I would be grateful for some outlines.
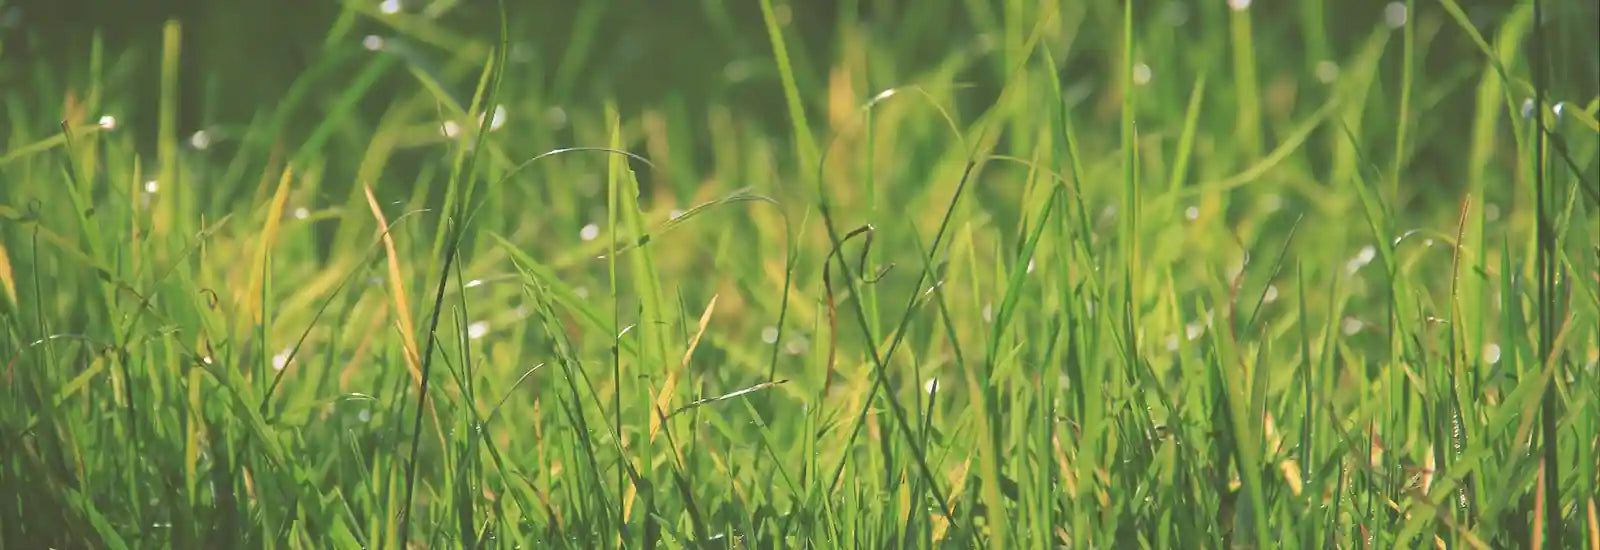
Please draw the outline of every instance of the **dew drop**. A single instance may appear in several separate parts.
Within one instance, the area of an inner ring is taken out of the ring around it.
[[[1153,77],[1153,71],[1147,64],[1139,63],[1133,67],[1132,74],[1132,78],[1135,85],[1144,85],[1149,83]]]
[[[401,9],[401,2],[398,0],[384,0],[380,5],[380,11],[385,14],[393,14],[398,13]]]
[[[111,115],[104,115],[98,119],[97,125],[104,130],[114,130],[117,126],[117,119]]]
[[[1497,364],[1501,357],[1501,348],[1497,344],[1489,343],[1484,346],[1483,353],[1483,360],[1489,364]]]
[[[1314,75],[1317,80],[1325,84],[1331,84],[1336,80],[1340,72],[1340,68],[1335,62],[1328,60],[1324,60],[1317,63],[1314,70]]]
[[[1247,10],[1251,5],[1251,0],[1228,0],[1228,4],[1229,8],[1235,11],[1240,11]]]
[[[591,241],[597,238],[599,234],[599,226],[593,223],[591,223],[584,226],[580,231],[580,238],[584,241]]]
[[[368,35],[363,38],[362,43],[364,48],[370,51],[378,51],[384,48],[384,40],[381,36],[375,35]]]
[[[1384,13],[1384,19],[1386,24],[1392,28],[1398,28],[1403,26],[1407,23],[1408,15],[1406,5],[1402,2],[1391,2],[1385,6]]]
[[[490,324],[486,321],[479,321],[469,324],[467,331],[469,339],[479,339],[486,335],[490,329]]]
[[[1353,335],[1361,331],[1364,327],[1365,323],[1358,319],[1351,317],[1346,317],[1342,322],[1341,328],[1343,333],[1348,336]]]
[[[1197,220],[1199,215],[1199,210],[1197,206],[1190,206],[1185,209],[1185,218],[1191,221]]]
[[[293,212],[293,217],[297,219],[306,219],[310,213],[308,209],[304,207],[297,207]]]
[[[194,149],[201,150],[207,149],[212,143],[211,137],[205,130],[200,130],[193,133],[190,138],[190,144]]]
[[[776,343],[778,339],[779,333],[778,328],[770,326],[762,330],[761,337],[764,343],[771,344]]]

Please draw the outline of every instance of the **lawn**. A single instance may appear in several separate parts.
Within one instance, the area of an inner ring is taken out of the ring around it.
[[[704,0],[700,2],[379,0],[309,3],[0,1],[0,548],[1600,548],[1600,52],[1596,3],[1573,0],[1135,1]]]

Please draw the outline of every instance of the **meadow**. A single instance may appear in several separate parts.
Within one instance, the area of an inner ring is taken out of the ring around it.
[[[1435,0],[1329,2],[729,0],[691,2],[390,0],[130,3],[0,2],[0,548],[1600,548],[1600,50],[1595,2]]]

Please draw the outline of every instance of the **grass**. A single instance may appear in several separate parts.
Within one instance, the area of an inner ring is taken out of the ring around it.
[[[813,547],[1209,548],[1214,547],[1600,547],[1600,129],[1592,6],[1553,1],[1193,6],[1183,3],[934,2],[917,8],[846,0],[813,10],[781,0],[635,12],[593,3],[545,19],[521,3],[347,4],[307,17],[283,82],[229,68],[276,48],[194,29],[231,23],[216,11],[167,20],[149,32],[20,25],[0,32],[0,365],[0,548]],[[631,80],[630,50],[683,73]],[[676,59],[671,44],[731,62]],[[273,101],[241,107],[233,93],[271,94]],[[553,20],[566,47],[537,43]]]

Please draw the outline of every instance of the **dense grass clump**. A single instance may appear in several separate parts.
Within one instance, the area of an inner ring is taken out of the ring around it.
[[[1594,3],[1557,1],[1041,2],[717,1],[694,3],[353,1],[290,9],[268,2],[74,6],[0,1],[0,5],[0,548],[649,548],[1509,548],[1600,548],[1600,60]]]

